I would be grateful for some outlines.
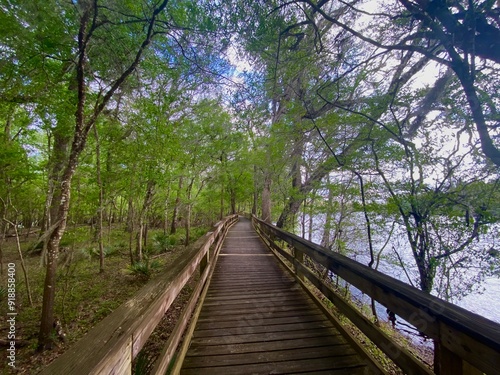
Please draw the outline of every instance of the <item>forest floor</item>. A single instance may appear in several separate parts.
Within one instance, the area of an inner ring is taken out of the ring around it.
[[[31,291],[32,304],[30,304],[15,238],[10,236],[1,245],[2,274],[0,276],[0,346],[2,353],[0,357],[0,374],[35,374],[60,355],[89,331],[93,326],[134,295],[149,279],[154,277],[174,263],[184,247],[175,243],[180,243],[181,234],[177,234],[167,252],[151,255],[154,260],[154,268],[150,263],[149,277],[143,273],[131,271],[128,244],[128,234],[121,228],[114,229],[108,234],[105,263],[105,272],[99,273],[99,261],[96,250],[97,245],[93,239],[93,231],[87,226],[70,229],[63,240],[64,244],[59,261],[57,278],[55,316],[56,320],[60,322],[64,338],[58,336],[54,349],[36,354],[37,338],[41,312],[45,268],[40,265],[40,255],[26,251],[36,238],[36,234],[21,237],[21,246]],[[153,334],[142,359],[152,360],[161,351],[164,340],[172,330],[183,306],[187,302],[194,282],[190,280]],[[16,279],[16,343],[17,341],[15,369],[8,365],[7,352],[8,333],[7,314],[7,268],[9,263],[15,263]],[[149,245],[151,250],[155,245]]]

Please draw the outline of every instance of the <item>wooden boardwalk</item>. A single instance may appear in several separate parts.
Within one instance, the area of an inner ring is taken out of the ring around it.
[[[249,220],[242,218],[231,228],[221,250],[207,294],[187,353],[182,366],[181,374],[294,374],[361,374],[372,373],[367,361],[345,339],[321,310],[267,248],[253,229]]]

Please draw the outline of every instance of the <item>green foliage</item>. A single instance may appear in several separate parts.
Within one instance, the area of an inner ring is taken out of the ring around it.
[[[175,238],[170,236],[163,233],[155,233],[153,236],[153,244],[157,253],[161,253],[166,252],[172,250],[173,246],[175,246],[176,242]]]
[[[87,247],[83,249],[82,250],[82,254],[83,254],[87,257],[93,259],[99,259],[100,255],[100,252],[98,246],[94,245],[93,246]],[[121,247],[119,246],[104,246],[103,249],[103,254],[105,258],[110,258],[108,257],[119,255]]]
[[[296,2],[235,1],[218,3],[170,0],[154,29],[155,36],[134,73],[115,93],[90,132],[72,183],[70,213],[61,245],[84,259],[73,259],[57,280],[68,282],[64,301],[76,311],[79,299],[68,285],[93,281],[90,276],[71,277],[86,267],[92,276],[99,250],[88,237],[93,233],[101,196],[105,221],[120,230],[110,232],[104,252],[110,262],[118,261],[120,251],[129,248],[129,241],[122,231],[126,220],[131,246],[139,225],[147,226],[150,234],[144,252],[146,259],[128,269],[132,274],[147,280],[159,265],[150,255],[168,252],[185,241],[187,225],[208,226],[233,210],[250,210],[254,201],[259,208],[265,183],[270,183],[273,220],[293,203],[299,208],[291,214],[296,222],[301,209],[314,216],[332,214],[326,229],[335,250],[346,254],[353,250],[352,238],[365,241],[365,228],[355,217],[363,208],[353,171],[358,171],[366,179],[367,210],[375,230],[382,234],[393,220],[408,234],[410,250],[444,286],[455,276],[466,289],[486,275],[499,273],[497,250],[479,241],[493,237],[500,217],[498,173],[482,157],[467,100],[459,81],[452,76],[425,114],[425,99],[432,91],[433,82],[422,84],[419,73],[433,67],[419,55],[388,49],[381,52],[357,39],[303,4],[299,10]],[[87,2],[0,0],[0,214],[27,227],[41,227],[54,185],[68,159],[74,133],[77,101],[76,68],[80,22]],[[86,57],[84,118],[88,122],[106,91],[131,64],[144,37],[152,2],[124,0],[100,4]],[[397,16],[384,19],[383,13],[363,16],[369,30],[385,44],[414,33],[409,17],[400,17],[396,6],[384,10]],[[494,112],[499,69],[486,65],[474,76],[482,105]],[[340,23],[356,23],[356,8],[329,1],[323,3]],[[247,60],[250,71],[230,70],[227,49],[229,43]],[[159,232],[165,223],[171,224],[174,208],[177,212],[178,233],[167,235]],[[202,227],[191,230],[191,242],[206,232]],[[495,119],[488,114],[488,132],[496,133]],[[147,186],[155,186],[149,205],[145,204]],[[113,306],[105,306],[94,313],[101,318]],[[477,268],[480,275],[461,279]],[[66,318],[78,319],[78,313],[65,313]],[[98,298],[98,290],[81,298]],[[421,125],[415,126],[415,118],[423,115]],[[34,322],[38,319],[34,312],[29,317]],[[96,174],[99,161],[100,185]],[[443,77],[444,68],[435,75]]]
[[[205,227],[197,227],[192,229],[192,240],[193,242],[197,240],[199,238],[207,233],[208,229]]]
[[[155,270],[157,270],[161,267],[161,263],[157,260],[151,260],[147,258],[145,260],[138,262],[128,266],[128,270],[131,274],[135,276],[146,280],[151,277]]]

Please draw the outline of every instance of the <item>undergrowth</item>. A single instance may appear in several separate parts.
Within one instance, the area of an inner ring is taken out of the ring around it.
[[[120,227],[113,228],[105,234],[104,261],[105,272],[99,273],[99,249],[95,240],[94,231],[87,226],[69,227],[62,241],[56,281],[55,319],[61,323],[65,338],[56,337],[55,348],[41,354],[35,353],[41,312],[45,271],[40,259],[41,249],[33,251],[33,244],[36,240],[36,234],[28,239],[21,237],[21,244],[29,279],[33,304],[29,304],[24,279],[20,265],[14,238],[9,238],[1,244],[3,271],[0,278],[0,300],[4,300],[7,282],[5,269],[7,264],[12,262],[16,263],[16,341],[20,344],[16,353],[16,367],[14,371],[7,366],[6,355],[0,356],[0,374],[35,374],[48,363],[61,354],[85,334],[97,323],[134,295],[146,282],[174,262],[177,256],[181,255],[183,234],[181,230],[176,235],[163,237],[157,234],[161,231],[151,231],[150,240],[145,247],[153,250],[146,254],[144,262],[130,266],[130,255],[128,247],[128,234]],[[6,304],[2,303],[0,310],[0,337],[7,337]],[[193,241],[197,239],[194,233],[202,235],[201,230],[193,233]]]

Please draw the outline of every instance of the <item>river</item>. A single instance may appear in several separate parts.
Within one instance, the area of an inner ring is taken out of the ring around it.
[[[412,280],[418,280],[417,269],[413,266],[414,262],[405,234],[396,228],[387,242],[387,235],[391,230],[391,225],[388,225],[385,230],[373,232],[373,242],[376,253],[385,245],[377,270],[404,282],[410,284]],[[472,292],[461,298],[455,297],[450,302],[493,321],[500,323],[500,277],[487,277],[480,283],[475,283]],[[345,238],[345,247],[347,251],[347,256],[364,264],[368,264],[369,260],[366,231],[363,219],[360,217],[355,220],[360,224],[347,226],[343,234]],[[486,245],[498,250],[498,234],[499,228],[490,231],[491,235],[482,237],[474,246]],[[313,223],[312,242],[320,244],[324,219],[320,216],[314,216]],[[365,302],[369,301],[367,297],[354,292],[355,297]],[[402,260],[407,266],[406,272],[395,264]],[[386,316],[385,310],[382,306],[378,306],[378,313],[382,316]],[[460,277],[467,278],[462,270]],[[398,254],[396,257],[396,249],[398,249]],[[469,277],[473,277],[472,272]]]

